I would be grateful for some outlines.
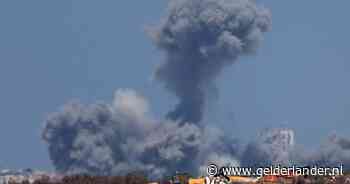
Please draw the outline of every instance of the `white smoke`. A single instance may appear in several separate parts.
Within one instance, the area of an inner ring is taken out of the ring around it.
[[[246,166],[261,166],[276,165],[278,164],[286,166],[294,163],[293,158],[293,152],[295,148],[294,131],[290,129],[282,128],[272,128],[270,129],[266,129],[261,132],[257,140],[252,142],[246,147],[245,152],[242,156],[242,164]]]
[[[331,134],[326,141],[322,143],[321,147],[317,150],[310,153],[306,154],[302,157],[305,164],[312,165],[317,165],[327,167],[338,167],[343,164],[343,168],[348,171],[350,168],[350,139],[343,137],[341,137],[335,134]]]

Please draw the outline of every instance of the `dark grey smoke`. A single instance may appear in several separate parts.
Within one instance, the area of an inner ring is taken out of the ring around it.
[[[145,99],[132,90],[117,90],[113,104],[98,103],[86,106],[78,103],[67,104],[60,112],[51,114],[45,123],[43,138],[48,145],[50,156],[57,170],[63,173],[85,173],[99,175],[118,175],[135,170],[143,170],[153,177],[159,177],[174,173],[178,169],[194,173],[208,163],[217,161],[221,164],[238,164],[239,145],[236,140],[226,136],[216,129],[214,124],[211,128],[204,126],[197,126],[203,115],[203,109],[206,104],[207,89],[214,86],[215,79],[225,67],[233,64],[238,56],[253,53],[262,39],[262,34],[270,28],[271,20],[269,11],[256,5],[253,0],[171,0],[168,13],[161,24],[150,31],[155,44],[166,52],[166,61],[156,69],[156,77],[165,84],[165,87],[175,94],[180,101],[176,108],[168,114],[167,120],[157,120],[150,116],[148,104]]]
[[[51,114],[45,123],[43,138],[48,145],[51,160],[58,171],[69,174],[80,173],[99,175],[118,175],[137,170],[142,170],[152,177],[160,177],[171,174],[178,170],[196,173],[198,167],[204,175],[206,164],[214,162],[219,165],[232,165],[259,166],[272,164],[299,163],[305,165],[313,165],[336,166],[341,163],[350,170],[350,140],[333,135],[316,153],[296,152],[290,146],[287,134],[270,131],[258,141],[249,144],[243,149],[237,141],[216,129],[214,123],[211,127],[198,125],[203,116],[203,112],[208,94],[208,89],[215,89],[215,79],[225,67],[232,65],[239,56],[254,53],[262,39],[263,33],[269,30],[271,23],[271,15],[265,8],[257,7],[254,0],[171,0],[167,15],[157,27],[151,29],[150,33],[155,44],[165,52],[166,60],[157,68],[155,76],[169,90],[179,98],[179,103],[174,110],[170,112],[165,120],[156,120],[150,114],[147,101],[132,90],[118,90],[115,95],[114,102],[110,104],[100,103],[89,105],[74,103],[67,104],[61,111]]]
[[[169,120],[159,121],[154,119],[150,114],[148,104],[146,100],[135,92],[131,90],[117,90],[114,99],[114,103],[108,104],[101,103],[86,106],[78,103],[71,103],[66,105],[61,111],[51,114],[47,120],[46,125],[43,131],[43,137],[49,146],[49,153],[54,165],[59,172],[67,174],[79,174],[83,173],[95,175],[121,175],[133,171],[145,171],[151,178],[157,178],[175,173],[178,170],[191,172],[195,174],[201,166],[207,165],[210,162],[216,161],[220,163],[238,163],[237,156],[238,144],[236,140],[223,136],[222,132],[213,128],[200,129],[196,124],[181,123]]]
[[[233,64],[240,55],[253,53],[256,49],[262,39],[263,32],[268,31],[271,25],[271,15],[266,9],[256,6],[255,2],[251,0],[174,0],[170,2],[169,11],[161,24],[150,31],[153,40],[158,47],[165,51],[166,55],[166,61],[156,69],[156,78],[163,82],[166,88],[176,95],[180,101],[176,108],[167,115],[172,119],[178,119],[184,122],[190,122],[197,123],[201,120],[207,94],[206,90],[209,86],[214,84],[214,80],[225,67]]]
[[[188,157],[192,150],[197,150],[198,147],[202,146],[200,129],[194,125],[186,124],[179,126],[179,122],[159,122],[148,115],[148,105],[145,99],[134,92],[130,90],[117,90],[113,104],[95,104],[87,106],[75,103],[66,105],[61,111],[53,114],[47,119],[45,128],[43,132],[43,138],[48,143],[50,156],[56,168],[59,172],[71,174],[78,173],[85,173],[97,175],[118,175],[137,170],[145,170],[150,176],[159,177],[174,172],[176,168],[193,169]]]
[[[242,155],[241,161],[241,165],[245,167],[251,167],[256,168],[264,166],[269,166],[273,163],[270,157],[269,152],[271,152],[267,149],[267,146],[260,145],[258,142],[250,142],[246,147]]]

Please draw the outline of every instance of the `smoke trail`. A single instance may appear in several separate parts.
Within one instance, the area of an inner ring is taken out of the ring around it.
[[[256,49],[262,39],[262,34],[270,29],[271,21],[271,15],[266,9],[256,6],[255,2],[250,0],[173,0],[170,4],[168,13],[163,22],[157,27],[150,31],[153,40],[158,47],[165,51],[166,55],[166,61],[156,69],[156,78],[164,83],[166,88],[176,95],[180,101],[175,110],[169,113],[168,117],[172,119],[178,119],[184,122],[189,122],[198,123],[201,119],[205,103],[206,91],[209,85],[213,85],[215,79],[224,67],[231,65],[240,55],[253,53]]]

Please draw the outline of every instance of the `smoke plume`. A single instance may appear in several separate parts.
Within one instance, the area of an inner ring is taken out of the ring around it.
[[[343,169],[347,171],[350,170],[350,139],[349,139],[333,134],[329,136],[327,140],[323,142],[319,148],[312,150],[299,145],[295,145],[293,140],[294,134],[291,130],[285,129],[270,129],[265,131],[264,136],[259,138],[258,140],[250,143],[245,147],[241,159],[240,157],[241,165],[246,166],[259,167],[263,166],[280,165],[288,166],[292,165],[303,166],[309,166],[338,167],[343,164]]]
[[[237,162],[236,158],[238,147],[237,141],[221,136],[222,132],[209,128],[203,130],[194,124],[180,124],[179,122],[170,120],[158,121],[151,117],[148,104],[146,100],[135,92],[131,90],[117,90],[114,99],[114,103],[108,104],[101,103],[86,106],[78,103],[70,103],[64,106],[61,111],[51,114],[46,121],[46,126],[43,132],[43,138],[48,143],[49,147],[50,156],[57,170],[62,173],[69,174],[79,174],[83,173],[97,175],[118,175],[133,171],[145,171],[150,177],[157,178],[164,176],[170,173],[174,173],[179,169],[196,173],[199,167],[213,161],[209,159],[217,158],[226,153],[226,163],[233,163]]]
[[[254,167],[275,165],[278,164],[286,166],[293,164],[293,152],[295,148],[294,142],[294,132],[292,129],[282,128],[276,128],[272,129],[266,129],[261,132],[257,140],[252,142],[247,145],[243,154],[241,160],[242,165]]]
[[[159,122],[150,117],[148,104],[145,99],[131,90],[118,90],[115,95],[114,104],[95,104],[86,106],[76,103],[71,103],[67,105],[60,111],[51,115],[47,120],[43,135],[44,140],[48,143],[51,158],[57,170],[63,173],[73,174],[78,173],[84,173],[96,175],[103,175],[124,174],[131,171],[140,170],[148,171],[150,175],[155,177],[163,175],[167,172],[175,172],[175,170],[168,170],[187,166],[188,164],[184,162],[188,156],[189,152],[200,146],[201,135],[199,129],[195,125],[187,124],[180,126],[178,122]]]
[[[52,114],[47,118],[43,132],[43,138],[48,145],[51,160],[58,171],[69,174],[80,173],[99,175],[118,175],[135,170],[142,170],[152,177],[159,177],[173,173],[178,169],[194,173],[199,168],[214,159],[220,158],[220,164],[231,163],[239,164],[239,145],[237,141],[230,137],[224,135],[214,126],[199,126],[206,103],[207,91],[209,87],[215,86],[215,79],[225,67],[232,65],[240,55],[254,53],[262,39],[262,34],[270,29],[271,21],[271,15],[266,9],[257,6],[253,0],[171,0],[169,6],[167,14],[161,24],[153,28],[149,32],[156,46],[165,52],[166,59],[156,70],[155,77],[164,84],[167,89],[179,98],[179,102],[175,109],[163,120],[157,120],[152,117],[147,100],[131,90],[117,90],[115,95],[114,102],[110,104],[100,103],[89,105],[85,105],[78,103],[69,103],[60,111]]]
[[[320,149],[311,153],[306,154],[303,158],[305,164],[310,165],[316,165],[328,167],[339,167],[341,164],[346,171],[350,170],[350,139],[338,136],[339,135],[334,134],[330,136],[329,136],[327,140],[321,145]]]
[[[155,75],[158,80],[164,83],[166,88],[176,95],[179,99],[179,103],[175,109],[168,114],[169,119],[178,119],[184,122],[189,122],[196,123],[200,122],[205,104],[206,92],[209,86],[214,84],[214,80],[225,67],[234,63],[239,55],[254,53],[260,42],[264,32],[269,30],[271,23],[271,15],[266,9],[259,7],[252,0],[176,0],[170,2],[169,10],[166,16],[160,25],[150,31],[152,37],[155,44],[161,49],[165,51],[166,57],[166,61],[157,68]]]

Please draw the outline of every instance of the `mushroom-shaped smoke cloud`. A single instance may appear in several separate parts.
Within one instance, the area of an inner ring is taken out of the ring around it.
[[[238,56],[245,54],[251,54],[255,51],[263,37],[263,33],[269,30],[271,25],[271,16],[269,11],[261,7],[257,7],[254,1],[250,0],[171,0],[167,15],[161,24],[155,28],[149,31],[156,45],[166,53],[166,61],[156,69],[156,78],[163,82],[166,88],[176,95],[180,101],[176,108],[167,115],[172,119],[178,119],[184,122],[188,122],[197,123],[201,120],[208,86],[213,85],[215,79],[223,68],[234,63]]]
[[[117,90],[113,104],[100,103],[86,106],[78,103],[67,104],[61,111],[51,114],[45,123],[43,138],[48,145],[50,156],[57,170],[64,173],[86,173],[98,175],[105,175],[120,174],[134,170],[145,170],[149,176],[160,177],[180,169],[191,172],[199,168],[206,162],[224,155],[223,163],[237,163],[237,146],[236,142],[216,131],[198,125],[202,118],[208,87],[215,86],[214,81],[224,67],[229,66],[235,62],[238,56],[254,53],[262,38],[263,33],[269,30],[271,23],[271,15],[266,9],[257,6],[253,0],[171,0],[167,14],[163,21],[160,25],[153,28],[149,32],[154,42],[160,49],[165,51],[166,59],[157,69],[155,75],[158,80],[164,83],[166,88],[176,95],[180,100],[174,111],[170,112],[165,120],[156,120],[149,115],[149,105],[145,99],[132,90]]]

